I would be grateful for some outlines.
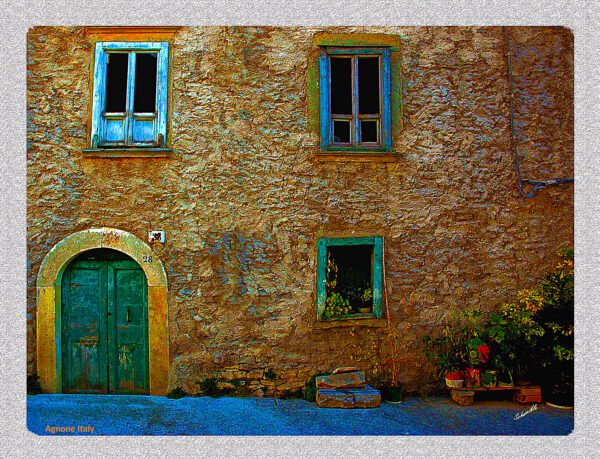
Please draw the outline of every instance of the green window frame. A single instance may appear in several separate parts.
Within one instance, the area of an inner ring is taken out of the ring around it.
[[[373,253],[371,270],[372,298],[373,303],[372,308],[372,312],[369,317],[374,318],[382,318],[382,312],[383,270],[383,237],[379,236],[373,236],[371,237],[335,238],[319,238],[317,242],[317,320],[324,321],[324,314],[327,296],[326,287],[327,259],[328,248],[334,246],[372,245],[373,249]],[[353,319],[352,315],[336,320]]]

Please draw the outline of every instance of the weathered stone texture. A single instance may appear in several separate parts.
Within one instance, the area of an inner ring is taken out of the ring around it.
[[[444,322],[451,310],[474,306],[485,308],[514,297],[518,289],[532,286],[555,261],[556,248],[573,244],[573,185],[542,190],[534,199],[519,199],[509,125],[509,90],[504,29],[497,27],[467,28],[448,27],[306,28],[235,27],[183,28],[176,34],[172,51],[170,143],[177,153],[172,158],[132,159],[83,158],[91,107],[92,43],[81,28],[38,27],[28,34],[28,372],[35,372],[35,281],[42,259],[55,244],[75,231],[106,226],[129,231],[145,241],[148,230],[166,229],[167,244],[153,247],[166,268],[169,286],[170,384],[194,392],[200,380],[213,376],[259,382],[254,386],[267,388],[266,369],[278,374],[272,390],[298,389],[313,372],[350,364],[366,371],[369,383],[383,375],[385,329],[361,327],[315,329],[316,242],[318,237],[384,235],[386,283],[391,316],[402,345],[400,381],[411,391],[430,377],[419,347],[421,335]],[[313,35],[323,31],[396,34],[401,37],[402,129],[393,134],[397,163],[316,161],[319,135],[310,125],[308,67],[314,56]],[[513,58],[516,124],[524,178],[573,177],[573,36],[566,28],[509,28]]]
[[[381,396],[379,391],[367,385],[367,387],[350,389],[319,389],[317,392],[316,401],[319,407],[326,408],[375,408],[381,404]]]
[[[355,372],[349,372],[316,377],[315,380],[317,389],[335,389],[358,388],[365,388],[365,375],[363,371],[357,371]]]

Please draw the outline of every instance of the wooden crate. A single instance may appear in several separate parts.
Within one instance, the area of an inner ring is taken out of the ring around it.
[[[528,387],[524,387],[515,392],[513,399],[515,402],[524,404],[531,403],[541,403],[541,388],[538,386],[530,386]]]

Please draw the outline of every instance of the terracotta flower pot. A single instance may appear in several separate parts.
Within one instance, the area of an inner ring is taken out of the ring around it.
[[[445,378],[451,380],[464,380],[464,375],[462,371],[458,370],[456,371],[451,371],[453,372],[447,371],[445,373]]]
[[[481,373],[481,369],[475,368],[466,368],[466,374],[467,386],[470,387],[477,387],[481,386],[481,381],[480,377]]]

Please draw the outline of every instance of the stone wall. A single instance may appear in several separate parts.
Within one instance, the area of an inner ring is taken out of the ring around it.
[[[104,226],[123,229],[146,241],[148,230],[163,229],[167,234],[167,244],[153,247],[166,268],[169,285],[170,385],[194,392],[205,378],[242,379],[253,390],[292,390],[303,385],[312,373],[341,365],[354,365],[366,370],[368,383],[386,377],[386,328],[357,326],[322,329],[316,326],[316,242],[318,237],[384,235],[387,298],[399,352],[400,380],[410,392],[432,378],[419,346],[422,334],[443,323],[451,311],[472,306],[486,308],[515,297],[517,290],[532,286],[553,263],[559,246],[573,246],[573,185],[549,188],[526,200],[519,198],[509,124],[509,85],[504,28],[430,27],[325,28],[217,27],[180,28],[172,50],[172,99],[169,141],[176,152],[172,158],[122,159],[84,158],[90,112],[92,43],[82,27],[37,27],[28,34],[28,266],[28,373],[35,373],[35,283],[41,261],[57,242],[76,231]],[[393,134],[396,162],[317,160],[319,138],[309,106],[308,64],[315,58],[313,38],[317,32],[394,34],[401,36],[401,129]],[[509,28],[515,87],[515,118],[524,179],[573,177],[573,36],[567,28]],[[263,374],[269,369],[277,375],[273,381]]]

